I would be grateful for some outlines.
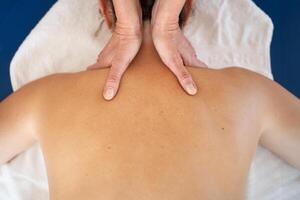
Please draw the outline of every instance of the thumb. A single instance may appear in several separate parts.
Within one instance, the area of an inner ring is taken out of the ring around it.
[[[112,100],[115,96],[119,88],[120,82],[123,75],[125,71],[129,64],[128,64],[125,62],[118,64],[113,64],[109,72],[104,88],[103,95],[104,99],[108,100]]]

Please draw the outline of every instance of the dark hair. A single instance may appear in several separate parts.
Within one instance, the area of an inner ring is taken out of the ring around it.
[[[100,2],[100,11],[104,17],[105,20],[109,28],[113,28],[116,21],[116,17],[112,0],[99,0]],[[146,20],[151,19],[152,9],[155,2],[155,0],[140,0],[140,2],[142,10],[143,20]],[[186,0],[186,2],[183,9],[182,10],[179,19],[179,23],[182,28],[186,22],[191,12],[192,4],[192,0]]]

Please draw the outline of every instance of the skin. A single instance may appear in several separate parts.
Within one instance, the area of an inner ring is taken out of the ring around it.
[[[89,70],[99,69],[103,68],[110,67],[110,71],[107,77],[103,92],[104,99],[109,100],[114,98],[119,88],[122,77],[130,64],[137,54],[140,48],[142,40],[142,31],[143,27],[140,0],[134,0],[126,1],[120,0],[113,0],[113,3],[117,20],[111,38],[99,55],[96,63],[88,67]],[[197,94],[197,87],[185,65],[203,67],[208,67],[198,59],[194,49],[182,32],[179,26],[179,15],[185,3],[185,0],[156,0],[153,10],[151,23],[153,39],[155,47],[160,57],[166,66],[174,73],[182,87],[188,94],[193,95]]]
[[[137,54],[140,48],[142,41],[142,21],[141,17],[142,15],[139,0],[132,0],[128,1],[120,0],[113,0],[113,3],[116,15],[117,21],[111,37],[107,44],[104,48],[99,54],[97,62],[93,65],[88,67],[89,70],[111,67],[107,77],[103,92],[103,97],[107,100],[111,100],[116,94],[118,90],[120,83],[122,77],[129,65]]]
[[[207,67],[205,63],[201,62],[197,57],[196,53],[193,47],[189,41],[184,35],[182,31],[179,26],[179,21],[178,21],[180,13],[186,1],[187,0],[179,0],[175,1],[171,0],[156,0],[153,9],[151,22],[153,42],[156,49],[162,61],[174,74],[177,78],[180,84],[187,93],[194,96],[197,92],[197,86],[194,81],[186,66]]]
[[[0,160],[3,164],[37,141],[41,143],[47,170],[51,200],[113,199],[136,200],[170,199],[175,200],[187,199],[192,200],[206,199],[210,200],[237,200],[244,199],[245,188],[250,165],[257,146],[259,142],[300,170],[300,103],[298,99],[274,82],[253,72],[237,68],[231,68],[220,70],[188,68],[195,81],[201,88],[195,96],[187,96],[178,85],[176,78],[161,61],[156,51],[149,30],[145,32],[142,48],[125,74],[119,95],[112,102],[107,102],[99,95],[98,90],[106,82],[107,69],[67,74],[57,74],[32,82],[9,97],[0,104]]]

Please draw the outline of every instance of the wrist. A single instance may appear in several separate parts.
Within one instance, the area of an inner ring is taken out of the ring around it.
[[[142,27],[142,15],[141,13],[137,13],[133,16],[127,16],[122,14],[121,16],[120,14],[116,16],[116,20],[118,23],[123,25],[129,27],[133,28],[138,29]]]
[[[175,19],[172,19],[168,20],[158,20],[160,21],[155,20],[155,21],[151,23],[151,29],[152,35],[161,35],[161,34],[173,32],[179,29],[180,29],[179,22],[179,20]]]
[[[115,12],[116,19],[118,23],[126,25],[127,27],[131,27],[137,29],[139,29],[142,25],[142,10],[140,5],[139,0],[130,0],[126,1],[122,0],[113,0],[113,1]]]
[[[154,19],[156,19],[153,21],[157,24],[163,24],[178,23],[179,21],[180,12],[173,12],[168,9],[158,8],[157,13]]]
[[[142,35],[142,26],[140,25],[129,23],[124,22],[120,21],[122,22],[117,21],[116,24],[114,31],[116,34],[124,36],[139,37],[143,36]]]
[[[180,14],[185,2],[185,0],[156,0],[155,4],[153,8],[151,24],[152,28],[155,28],[160,30],[163,29],[175,29],[179,27],[179,18]]]

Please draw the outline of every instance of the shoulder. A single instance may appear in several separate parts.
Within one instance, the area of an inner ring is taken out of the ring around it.
[[[256,95],[260,95],[262,96],[269,101],[273,101],[271,100],[279,96],[294,96],[282,86],[275,81],[272,80],[267,77],[253,71],[237,67],[230,67],[232,68],[224,69],[224,73],[229,77],[233,83],[234,84],[241,89],[244,89],[244,87],[248,87],[249,88],[251,92],[255,92]],[[251,93],[248,94],[251,95]]]
[[[53,74],[33,81],[25,85],[13,93],[1,102],[1,110],[7,109],[8,107],[11,108],[19,109],[23,111],[27,111],[31,113],[34,111],[38,111],[40,103],[41,105],[44,99],[47,99],[47,96],[55,92],[55,90],[62,90],[66,87],[68,80],[73,80],[79,74]]]
[[[244,82],[256,82],[261,84],[262,82],[271,81],[270,79],[256,72],[249,70],[245,68],[239,67],[230,67],[222,69],[221,68],[222,73],[229,76],[233,80],[238,80]]]
[[[247,109],[251,108],[254,115],[259,116],[265,115],[268,111],[266,108],[270,103],[274,97],[273,94],[277,92],[280,86],[275,82],[264,76],[253,71],[238,67],[231,67],[229,68],[223,69],[218,73],[221,73],[223,78],[222,84],[225,89],[231,92],[225,95],[230,96],[228,97],[238,105]]]
[[[40,96],[49,95],[53,92],[57,92],[61,90],[64,90],[69,87],[69,88],[77,84],[75,84],[75,83],[81,80],[83,76],[84,72],[79,72],[75,73],[60,73],[49,75],[33,81],[27,84],[15,92],[18,93],[23,93],[30,96],[36,96],[36,97]]]
[[[240,98],[244,100],[244,102],[249,102],[254,105],[262,121],[266,122],[278,115],[278,113],[291,113],[300,108],[299,98],[295,96],[279,84],[272,80],[264,76],[254,72],[244,69],[234,67],[224,70],[225,75],[230,77],[232,86],[233,84],[236,89],[236,92]]]
[[[235,86],[237,90],[241,91],[242,90],[246,90],[249,96],[250,95],[265,95],[268,90],[278,84],[276,83],[272,80],[267,77],[253,71],[244,68],[238,67],[228,67],[230,68],[223,69],[221,70],[223,74],[228,80],[229,83]]]

